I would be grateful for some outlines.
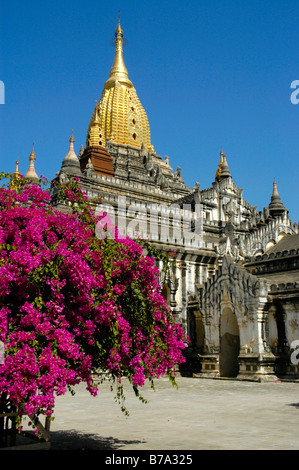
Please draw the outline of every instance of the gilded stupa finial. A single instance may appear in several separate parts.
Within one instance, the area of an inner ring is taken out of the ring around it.
[[[70,143],[67,155],[65,156],[64,161],[73,160],[77,162],[78,158],[75,152],[74,147],[74,143],[75,141],[73,133],[74,129],[72,129],[71,138],[70,136],[69,143]]]
[[[14,171],[13,175],[18,176],[20,175],[19,168],[19,158],[17,158],[15,171]]]
[[[90,125],[90,127],[87,144],[89,146],[87,147],[102,146],[103,142],[103,134],[101,128],[98,111],[97,100],[94,113],[94,117]]]
[[[39,178],[35,170],[35,163],[36,157],[34,149],[35,142],[33,140],[32,148],[31,152],[29,156],[29,166],[28,170],[25,174],[24,177],[28,179],[35,180],[39,180]]]
[[[128,72],[124,62],[123,55],[123,44],[124,36],[123,31],[121,27],[120,20],[120,12],[119,10],[118,19],[118,23],[117,27],[115,31],[115,55],[113,64],[110,73],[109,77],[105,85],[105,88],[108,88],[116,82],[116,81],[127,86],[132,87],[133,85],[128,76]]]
[[[29,159],[35,160],[36,158],[35,154],[34,149],[35,142],[33,141],[31,153],[29,157]]]
[[[119,37],[117,36],[121,34],[123,35],[123,31],[121,27],[120,20],[120,9],[118,12],[118,22],[115,32],[115,38]]]
[[[74,147],[74,143],[75,141],[73,133],[74,129],[72,129],[71,138],[70,136],[69,143],[70,143],[68,152],[65,158],[66,160],[72,159],[76,161],[78,158],[75,152]]]
[[[93,122],[93,124],[98,124],[98,125],[100,124],[99,120],[98,107],[97,99],[96,101],[95,112],[94,112],[95,114]]]
[[[123,31],[121,27],[120,20],[120,9],[118,12],[118,24],[115,32],[115,36],[116,38],[118,34],[122,35],[123,38]]]
[[[224,154],[222,149],[221,147],[220,154],[220,161],[218,165],[218,170],[217,168],[215,179],[218,180],[219,180],[221,172],[221,168],[223,163],[223,156]]]
[[[18,181],[20,180],[19,163],[19,158],[17,158],[15,171],[14,172],[12,175],[9,186],[9,189],[15,189],[17,188],[19,184]]]

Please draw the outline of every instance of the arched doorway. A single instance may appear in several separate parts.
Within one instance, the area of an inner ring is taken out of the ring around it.
[[[231,307],[226,306],[222,311],[221,317],[220,334],[220,376],[225,377],[236,377],[239,371],[239,367],[238,358],[240,350],[240,342],[239,329],[236,316],[233,312]]]
[[[195,312],[195,319],[196,339],[196,345],[200,350],[203,349],[204,343],[204,326],[202,316],[200,313],[201,312]]]
[[[192,309],[188,311],[188,335],[190,339],[191,343],[191,346],[199,351],[203,350],[204,342],[204,326],[202,316],[200,312]]]

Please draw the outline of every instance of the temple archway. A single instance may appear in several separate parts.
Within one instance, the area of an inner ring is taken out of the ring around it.
[[[200,312],[195,312],[195,318],[196,338],[196,345],[200,350],[203,349],[204,343],[204,327],[202,315],[201,316]]]
[[[198,350],[202,350],[204,346],[204,326],[203,319],[201,314],[198,310],[194,310],[192,309],[188,311],[188,335],[190,339],[192,347],[196,348]]]
[[[239,329],[237,320],[236,316],[233,312],[231,307],[226,306],[222,311],[221,315],[220,336],[220,376],[225,377],[236,377],[239,372],[239,365],[238,358],[240,351],[240,340]]]

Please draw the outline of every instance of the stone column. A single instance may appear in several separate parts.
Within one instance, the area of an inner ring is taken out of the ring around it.
[[[273,381],[277,379],[275,372],[275,355],[270,350],[266,342],[265,329],[266,314],[265,313],[265,306],[267,299],[261,299],[257,310],[250,315],[250,320],[247,322],[247,326],[243,324],[244,335],[247,341],[241,345],[241,348],[239,358],[239,366],[240,368],[238,378],[244,380],[263,381]]]

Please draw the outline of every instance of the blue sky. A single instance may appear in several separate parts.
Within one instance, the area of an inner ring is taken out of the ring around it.
[[[244,192],[245,199],[260,210],[269,204],[275,177],[282,201],[289,210],[293,221],[298,222],[298,138],[299,106],[291,103],[291,82],[299,79],[299,27],[299,4],[297,0],[281,1],[255,0],[247,1],[220,0],[178,1],[89,1],[83,2],[60,1],[43,2],[29,1],[1,2],[1,16],[0,79],[5,83],[5,104],[0,105],[0,159],[2,171],[13,171],[18,157],[21,173],[27,170],[33,140],[35,144],[37,173],[50,179],[55,176],[68,149],[70,134],[74,128],[76,153],[85,141],[87,128],[96,100],[99,100],[113,61],[114,49],[111,44],[120,11],[122,28],[128,41],[124,54],[127,70],[150,121],[152,143],[157,154],[169,157],[173,169],[180,165],[184,181],[192,188],[197,180],[203,188],[210,187],[215,177],[221,147],[225,152],[234,181]]]

